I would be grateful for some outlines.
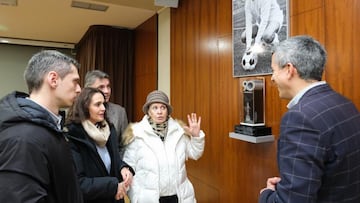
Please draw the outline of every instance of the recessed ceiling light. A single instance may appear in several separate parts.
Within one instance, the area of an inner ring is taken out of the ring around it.
[[[0,5],[11,6],[17,6],[17,0],[0,0]]]
[[[154,2],[155,6],[162,6],[176,8],[178,7],[179,0],[155,0]]]
[[[108,6],[99,4],[94,4],[85,2],[77,1],[72,1],[71,7],[86,9],[92,10],[101,11],[105,12],[108,8]]]

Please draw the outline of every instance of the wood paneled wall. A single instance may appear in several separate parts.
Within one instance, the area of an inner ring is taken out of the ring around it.
[[[188,174],[195,187],[196,195],[199,203],[238,202],[253,203],[257,202],[259,190],[264,187],[267,178],[278,174],[276,159],[276,141],[271,143],[254,144],[230,138],[229,134],[240,121],[242,109],[240,108],[241,94],[240,83],[242,79],[232,77],[232,0],[180,0],[178,8],[171,10],[171,102],[174,108],[173,117],[186,120],[186,114],[195,112],[202,116],[202,128],[206,134],[206,145],[203,157],[197,161],[187,161]],[[326,66],[325,78],[332,87],[355,102],[360,109],[360,98],[359,83],[355,81],[360,76],[359,61],[359,39],[356,35],[359,33],[360,1],[354,0],[290,0],[290,35],[308,34],[313,36],[326,46],[328,53],[328,62]],[[271,127],[276,138],[278,138],[280,121],[281,117],[286,110],[287,101],[279,99],[277,89],[271,85],[270,76],[266,76],[266,124]]]
[[[157,32],[157,14],[152,17],[143,23],[135,29],[135,55],[134,72],[135,76],[134,83],[134,103],[132,111],[134,120],[129,122],[139,121],[144,115],[142,111],[142,107],[146,100],[147,94],[153,90],[157,89]]]
[[[341,1],[331,0],[324,0],[326,25],[325,28],[325,44],[328,54],[328,60],[326,74],[326,81],[331,84],[333,88],[355,102],[359,110],[360,108],[360,82],[356,81],[360,79],[360,69],[357,64],[360,64],[360,40],[359,36],[360,30],[360,1],[356,0],[345,0]]]

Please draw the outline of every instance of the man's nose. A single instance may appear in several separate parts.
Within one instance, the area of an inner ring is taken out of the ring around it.
[[[76,91],[75,89],[76,93],[80,93],[81,92],[81,88],[79,84],[76,85]]]

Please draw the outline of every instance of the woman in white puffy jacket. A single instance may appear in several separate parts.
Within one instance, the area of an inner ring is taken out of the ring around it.
[[[123,135],[123,142],[125,146],[125,152],[123,160],[127,163],[134,169],[136,174],[133,179],[128,195],[132,203],[195,203],[196,201],[193,187],[187,176],[186,172],[185,161],[189,158],[196,160],[201,157],[204,150],[205,140],[205,133],[200,129],[201,117],[197,118],[195,112],[187,116],[189,124],[187,127],[181,122],[170,117],[172,110],[167,96],[163,91],[155,90],[149,94],[143,107],[143,111],[145,115],[141,121],[136,123],[130,124]]]

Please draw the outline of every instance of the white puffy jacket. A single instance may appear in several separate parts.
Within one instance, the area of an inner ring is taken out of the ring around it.
[[[196,160],[201,157],[204,150],[205,142],[205,135],[202,130],[199,137],[191,137],[185,134],[183,128],[180,123],[176,120],[169,118],[168,123],[168,134],[164,143],[154,132],[148,121],[148,117],[146,114],[141,121],[137,123],[130,124],[123,135],[124,141],[126,145],[125,152],[123,160],[135,170],[135,175],[132,184],[128,193],[131,203],[158,203],[160,194],[160,186],[167,183],[160,183],[160,176],[170,176],[165,178],[162,177],[161,180],[165,180],[176,181],[176,192],[179,199],[179,203],[196,203],[193,187],[187,176],[185,162],[189,158]],[[171,166],[166,169],[160,168],[159,163],[164,157],[168,160]],[[166,155],[163,154],[167,151]]]

